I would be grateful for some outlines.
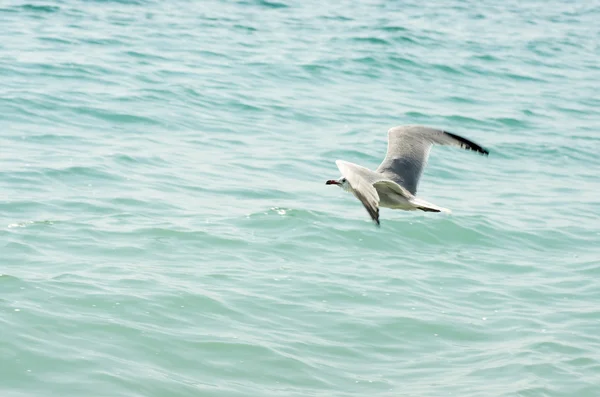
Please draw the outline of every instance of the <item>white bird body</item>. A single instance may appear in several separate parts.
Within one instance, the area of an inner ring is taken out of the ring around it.
[[[473,142],[457,135],[444,131],[422,126],[414,126],[410,125],[391,128],[388,132],[388,150],[385,158],[376,171],[342,160],[336,160],[336,164],[343,175],[339,180],[328,180],[325,184],[334,184],[353,194],[356,198],[360,200],[375,223],[379,226],[379,207],[411,211],[416,210],[431,212],[443,212],[450,213],[450,210],[432,204],[415,196],[418,184],[433,144],[456,146],[464,149],[476,151],[484,155],[490,154],[487,150]]]

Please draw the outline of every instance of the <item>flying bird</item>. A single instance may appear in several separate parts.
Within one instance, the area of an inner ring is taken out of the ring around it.
[[[435,205],[416,197],[417,186],[427,162],[431,148],[434,144],[452,146],[477,152],[487,156],[490,151],[473,142],[454,133],[419,125],[407,125],[394,127],[388,130],[388,144],[386,157],[375,171],[366,168],[343,160],[336,160],[336,164],[342,175],[339,179],[326,181],[326,185],[336,185],[351,193],[363,204],[373,221],[379,226],[379,207],[411,211],[418,210],[429,212],[443,212],[450,213],[450,210]]]

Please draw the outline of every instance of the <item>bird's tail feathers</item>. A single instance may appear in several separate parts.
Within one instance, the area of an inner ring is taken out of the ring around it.
[[[416,209],[427,212],[437,212],[448,213],[448,214],[452,212],[451,210],[432,204],[426,201],[419,198],[413,197],[410,201],[416,208]]]

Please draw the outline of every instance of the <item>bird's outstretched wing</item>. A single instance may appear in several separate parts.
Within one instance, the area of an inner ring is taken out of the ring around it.
[[[415,195],[421,175],[427,162],[430,151],[433,144],[453,146],[478,152],[483,155],[489,155],[488,150],[465,138],[449,132],[422,126],[409,126],[392,127],[388,132],[388,145],[386,157],[376,171],[407,189],[411,194]]]
[[[378,226],[380,225],[379,216],[379,196],[373,184],[377,179],[378,175],[374,172],[368,169],[346,161],[341,160],[337,160],[336,164],[341,172],[342,176],[346,178],[353,190],[353,194],[359,199],[373,220]]]

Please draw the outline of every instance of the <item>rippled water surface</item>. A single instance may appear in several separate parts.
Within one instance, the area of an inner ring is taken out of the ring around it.
[[[414,396],[509,397],[600,396],[600,158],[600,3],[545,1],[344,1],[340,2],[269,0],[223,1],[5,1],[0,2],[0,391],[2,397],[74,396]],[[450,215],[382,210],[380,230],[375,227],[356,198],[323,182],[340,176],[334,161],[342,158],[375,169],[385,154],[387,128],[403,124],[427,124],[467,137],[491,150],[489,158],[449,147],[434,147],[418,195],[454,212]]]

